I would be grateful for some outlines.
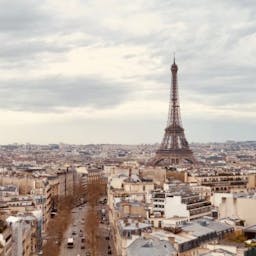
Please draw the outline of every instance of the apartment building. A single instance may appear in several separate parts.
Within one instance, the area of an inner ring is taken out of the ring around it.
[[[218,209],[219,213],[219,218],[226,218],[228,217],[237,218],[244,221],[246,226],[256,224],[256,220],[255,216],[256,210],[256,194],[252,193],[251,194],[247,193],[214,193],[211,199],[213,205]]]
[[[137,201],[127,200],[129,201],[123,200],[116,204],[116,210],[118,213],[120,218],[132,216],[132,217],[145,218],[147,217],[147,212],[145,203]]]
[[[186,221],[181,223],[178,228],[174,229],[170,229],[169,227],[164,227],[161,229],[155,229],[150,235],[154,237],[157,237],[163,240],[168,240],[173,245],[177,252],[177,255],[182,256],[198,256],[202,250],[202,248],[205,248],[209,243],[214,244],[220,241],[227,234],[233,232],[234,228],[226,224],[221,223],[212,219],[213,218],[206,217],[191,221]]]
[[[127,249],[130,244],[139,237],[140,237],[142,232],[150,232],[151,230],[151,224],[149,223],[140,221],[137,219],[123,218],[125,219],[119,219],[117,223],[117,228],[115,231],[115,246],[117,254],[118,255],[122,256],[126,256],[127,254]]]
[[[186,218],[190,220],[202,217],[203,216],[211,215],[211,205],[210,201],[208,201],[206,193],[198,193],[190,186],[178,180],[172,178],[167,181],[163,186],[163,190],[155,190],[152,194],[152,202],[151,217],[161,217],[165,219],[172,218],[176,216]],[[161,225],[161,223],[158,224]]]
[[[226,224],[221,223],[210,218],[205,217],[195,220],[182,222],[179,226],[179,228],[171,229],[166,227],[158,228],[154,228],[149,224],[148,220],[141,221],[128,219],[119,220],[118,225],[117,238],[116,243],[118,255],[126,256],[127,255],[139,256],[145,254],[139,254],[142,252],[146,252],[150,255],[164,255],[193,256],[198,256],[208,244],[216,244],[228,234],[233,232],[234,228]],[[148,250],[144,249],[144,245]],[[162,251],[162,254],[158,253]]]
[[[128,196],[134,200],[139,201],[143,201],[149,203],[151,199],[151,191],[153,191],[155,187],[154,183],[152,179],[145,179],[140,177],[136,175],[132,175],[130,174],[128,178],[123,181],[122,186],[125,194],[126,192]]]
[[[0,186],[0,197],[10,196],[14,196],[19,194],[19,191],[17,186],[13,185],[3,185],[5,186]]]
[[[239,171],[230,171],[223,170],[219,171],[212,171],[201,173],[190,174],[186,173],[185,178],[185,182],[188,183],[195,183],[199,185],[204,186],[210,187],[212,192],[222,192],[241,191],[245,190],[247,187],[248,179],[247,175],[242,173]]]
[[[37,247],[37,234],[38,232],[37,227],[37,222],[36,218],[32,215],[21,215],[17,217],[15,216],[10,216],[5,220],[9,223],[12,230],[13,238],[13,256],[22,256],[20,255],[29,256],[38,253],[40,248]]]
[[[116,200],[115,198],[125,198],[134,201],[138,201],[138,202],[142,201],[146,203],[150,203],[151,201],[151,191],[153,191],[155,186],[153,181],[149,179],[146,179],[142,178],[135,174],[131,174],[131,171],[128,176],[124,175],[120,175],[112,177],[109,180],[108,193],[108,197],[109,205],[113,205]],[[117,199],[120,200],[122,199]]]
[[[137,256],[144,255],[146,251],[152,253],[161,251],[165,255],[198,256],[200,252],[200,248],[204,246],[209,242],[214,243],[223,238],[226,233],[233,232],[233,227],[227,224],[215,221],[210,217],[212,213],[212,207],[211,203],[208,199],[211,193],[211,188],[194,183],[193,187],[180,181],[170,178],[161,185],[156,185],[152,179],[145,179],[138,173],[134,173],[130,170],[127,174],[120,174],[109,177],[108,192],[109,218],[115,247],[117,255],[126,256],[130,255]]]
[[[152,196],[153,206],[152,211],[152,215],[157,216],[161,216],[165,218],[171,218],[176,216],[188,218],[190,220],[202,217],[203,216],[207,216],[211,215],[211,211],[212,207],[210,202],[202,198],[201,198],[199,194],[192,193],[188,194],[187,193],[179,194],[171,193],[163,191],[155,191]]]
[[[9,226],[5,221],[0,219],[0,255],[8,256],[12,256],[13,251],[13,247],[12,234],[11,230]]]
[[[139,231],[142,228],[149,228],[152,224],[142,222],[146,219],[147,215],[146,206],[151,202],[151,192],[154,188],[154,184],[152,180],[148,179],[144,179],[136,174],[132,174],[131,169],[127,175],[115,175],[109,178],[108,193],[109,217],[110,222],[112,229],[112,233],[114,238],[116,250],[121,253],[117,255],[126,255],[125,252],[128,245],[123,237],[134,234],[133,232],[129,233],[129,228]],[[134,224],[135,222],[142,224]],[[128,217],[129,221],[126,221]]]
[[[58,178],[58,196],[60,197],[64,196],[71,195],[73,194],[75,178],[75,170],[72,168],[65,168],[63,169],[58,169],[56,172],[56,174]]]

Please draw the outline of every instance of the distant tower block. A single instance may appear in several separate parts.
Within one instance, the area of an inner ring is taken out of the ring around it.
[[[159,149],[157,150],[154,158],[150,162],[151,165],[176,165],[186,163],[191,163],[191,164],[195,163],[195,159],[192,151],[189,147],[189,145],[185,137],[184,130],[182,126],[181,118],[180,113],[180,109],[178,95],[178,90],[177,75],[178,67],[175,62],[175,57],[174,61],[171,67],[172,77],[172,82],[171,86],[170,99],[168,119],[167,126],[165,130],[165,134]]]

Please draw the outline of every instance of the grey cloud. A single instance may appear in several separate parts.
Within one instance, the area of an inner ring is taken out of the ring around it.
[[[151,12],[160,16],[164,26],[152,32],[147,28],[148,33],[135,34],[122,28],[112,27],[105,22],[105,13],[99,16],[96,9],[95,15],[90,17],[84,16],[71,19],[62,15],[56,10],[49,9],[46,0],[35,1],[5,0],[0,2],[0,38],[1,42],[0,57],[0,67],[3,69],[18,68],[27,64],[40,65],[41,53],[49,53],[54,60],[55,54],[63,57],[73,48],[100,43],[102,47],[115,46],[142,46],[149,57],[158,64],[152,66],[151,75],[127,76],[127,80],[132,79],[134,84],[140,81],[149,82],[148,88],[137,86],[137,90],[142,99],[160,99],[165,102],[168,98],[170,79],[170,54],[176,50],[177,62],[180,68],[179,77],[181,104],[188,98],[192,101],[218,107],[231,107],[236,104],[250,107],[256,98],[255,85],[255,63],[244,64],[239,62],[240,58],[246,57],[242,49],[235,57],[233,52],[239,45],[239,41],[255,34],[256,28],[256,5],[254,0],[196,1],[191,6],[191,0],[172,1],[160,0],[145,1],[136,12]],[[133,92],[134,88],[110,80],[106,81],[99,76],[98,78],[86,77],[68,78],[56,77],[32,79],[28,78],[21,81],[0,81],[0,108],[5,109],[35,111],[57,111],[61,107],[90,106],[94,108],[112,107],[126,100]],[[76,40],[71,43],[63,40],[60,45],[53,41],[47,43],[45,39],[56,35],[72,37],[76,33],[85,34],[91,36],[90,40]],[[122,18],[127,24],[133,18],[136,2],[132,11]],[[123,54],[125,59],[139,60],[140,56],[133,54]],[[159,70],[154,70],[155,66],[159,64]],[[83,1],[85,9],[88,1]],[[255,47],[251,45],[251,49],[252,53]]]
[[[34,41],[22,41],[18,43],[16,42],[3,43],[3,44],[0,50],[0,57],[1,61],[6,60],[14,61],[24,60],[28,60],[35,55],[39,53],[45,52],[50,53],[61,53],[66,51],[70,48],[69,47],[64,45],[55,45],[38,40]]]
[[[26,34],[27,36],[32,35],[35,33],[39,34],[48,29],[52,27],[48,25],[53,22],[52,21],[53,16],[49,14],[44,6],[45,0],[40,1],[36,1],[30,0],[23,1],[13,0],[15,1],[2,0],[0,4],[0,33],[15,34],[17,38],[21,34]]]
[[[25,65],[29,62],[33,62],[38,57],[39,53],[50,52],[50,53],[63,51],[67,49],[67,45],[57,45],[53,43],[51,44],[44,41],[44,36],[50,36],[55,34],[56,28],[58,25],[57,19],[49,9],[45,5],[45,0],[39,1],[29,0],[23,1],[15,0],[11,1],[7,0],[2,0],[0,3],[0,38],[1,42],[0,53],[0,67],[4,69],[13,67],[17,68]]]
[[[190,71],[190,74],[186,74],[186,69],[184,72],[184,67],[180,66],[182,73],[178,73],[178,79],[181,102],[182,106],[185,102],[188,99],[193,102],[198,102],[210,106],[218,108],[225,108],[230,107],[230,109],[241,106],[241,111],[247,111],[247,105],[254,104],[256,96],[256,89],[254,69],[249,66],[238,66],[236,65],[229,67],[224,66],[216,67],[207,66],[209,69],[205,70],[198,74],[197,70]],[[167,100],[168,98],[171,81],[171,77],[169,68],[166,68],[165,70],[156,74],[147,75],[144,79],[150,81],[155,81],[157,85],[153,86],[147,87],[144,94],[147,99],[158,99],[162,101]],[[252,111],[250,106],[250,111]]]
[[[15,0],[4,0],[0,2],[0,38],[1,42],[0,53],[0,67],[4,69],[11,68],[17,68],[32,65],[37,65],[41,60],[41,55],[44,53],[52,54],[53,60],[55,56],[53,54],[64,54],[77,47],[93,45],[98,40],[107,35],[111,36],[107,30],[101,25],[97,23],[97,19],[91,20],[86,17],[84,18],[71,19],[66,17],[57,11],[50,8],[45,0],[39,1],[29,0],[25,1]],[[72,40],[73,34],[80,33],[88,36],[86,39]],[[56,37],[59,41],[55,42],[54,37]],[[93,38],[89,38],[91,34]],[[48,40],[53,38],[53,40]]]
[[[56,111],[60,111],[60,108],[65,107],[91,107],[95,109],[113,107],[126,100],[130,93],[126,86],[121,84],[117,84],[113,81],[104,81],[104,79],[99,79],[86,77],[66,78],[58,76],[60,77],[51,77],[39,80],[5,81],[1,81],[0,92],[0,108],[5,109],[9,109],[19,111],[37,111],[41,112]]]

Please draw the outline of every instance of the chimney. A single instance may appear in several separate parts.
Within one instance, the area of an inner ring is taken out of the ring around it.
[[[175,237],[168,237],[169,242],[172,244],[176,243],[175,242]]]
[[[131,181],[132,170],[133,169],[129,168],[129,181]]]

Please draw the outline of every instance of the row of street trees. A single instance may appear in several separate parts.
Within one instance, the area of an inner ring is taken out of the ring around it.
[[[58,199],[57,202],[57,215],[53,218],[52,218],[48,224],[46,240],[43,247],[43,255],[52,256],[60,255],[60,246],[63,241],[64,235],[68,227],[71,223],[72,219],[72,210],[75,206],[81,199],[87,201],[87,210],[85,216],[84,232],[86,239],[86,249],[90,251],[92,256],[101,255],[102,251],[102,241],[99,235],[100,231],[99,229],[100,223],[97,207],[99,200],[104,196],[106,196],[106,183],[100,178],[94,179],[88,182],[87,186],[86,191],[80,185],[76,185],[73,191],[73,195],[68,195]]]
[[[73,193],[72,195],[68,195],[61,197],[57,200],[54,201],[57,205],[57,215],[49,221],[48,225],[47,226],[47,233],[46,240],[43,245],[43,255],[50,256],[56,256],[60,254],[60,246],[66,231],[71,222],[72,216],[72,209],[80,199],[80,198],[84,197],[84,194],[82,189],[80,185],[76,185],[73,189]]]
[[[99,200],[104,196],[106,196],[106,185],[100,177],[99,179],[95,179],[89,182],[87,186],[86,196],[88,207],[88,209],[85,216],[85,224],[84,229],[86,236],[86,246],[90,251],[92,255],[93,256],[95,256],[102,255],[103,245],[102,237],[98,234],[100,234],[100,222],[97,207]]]

